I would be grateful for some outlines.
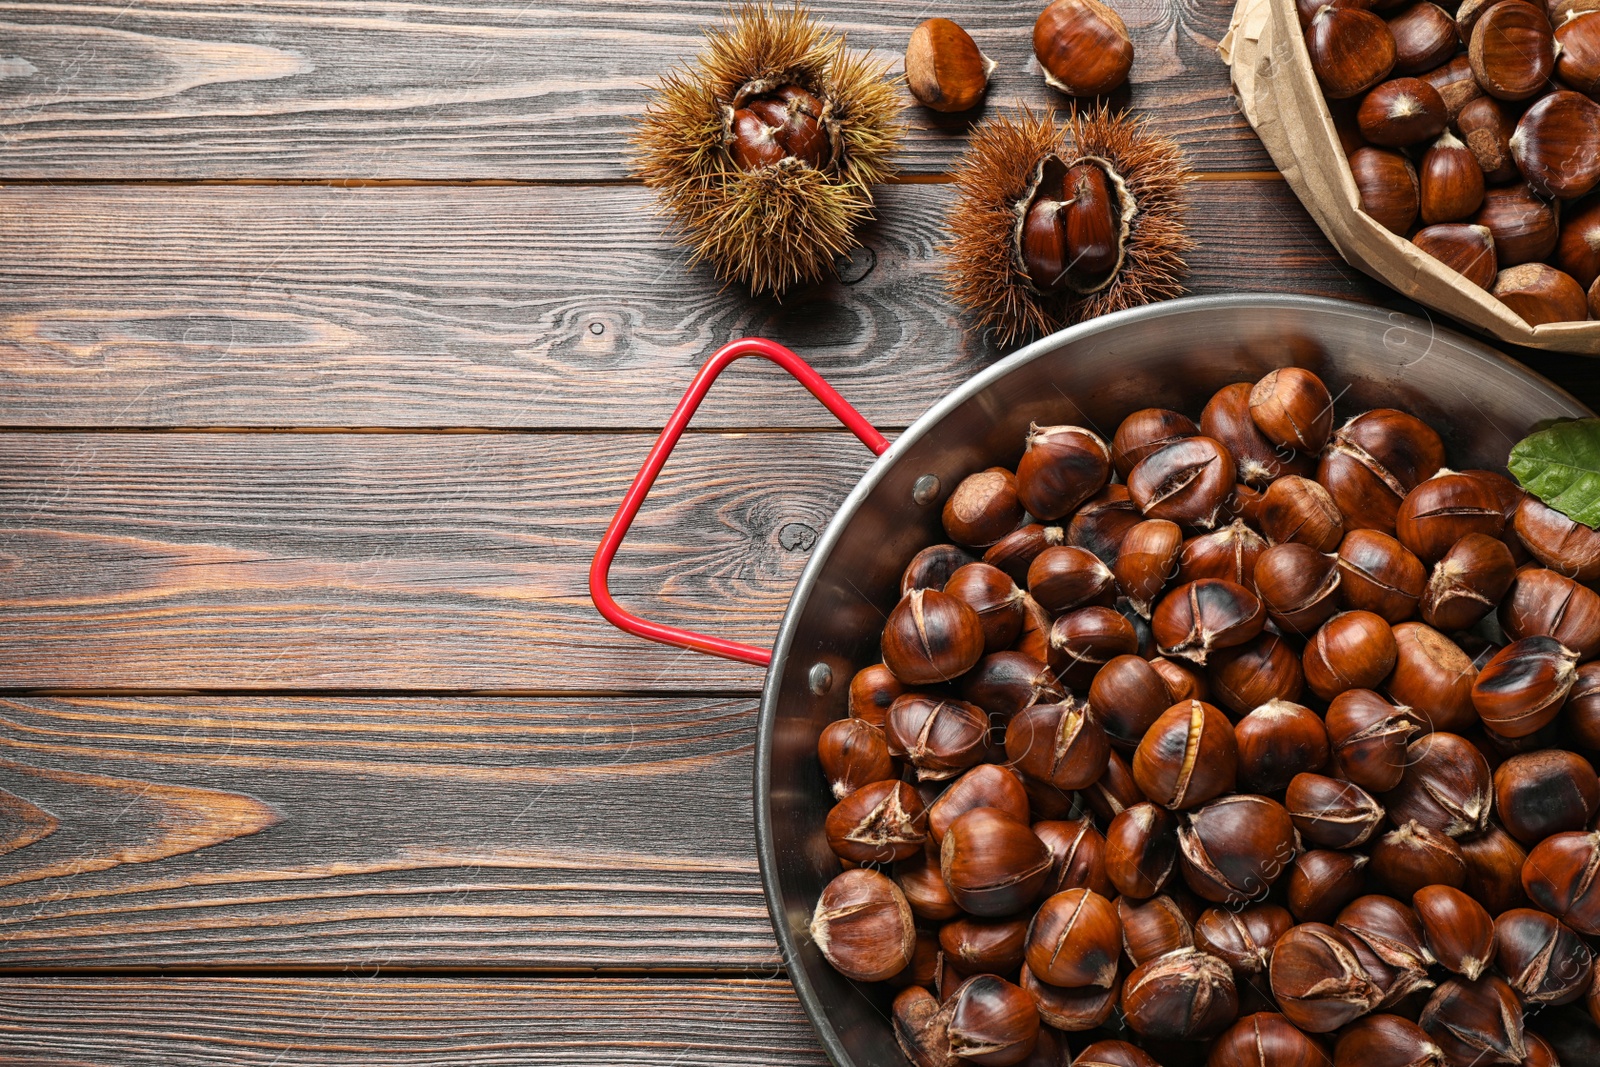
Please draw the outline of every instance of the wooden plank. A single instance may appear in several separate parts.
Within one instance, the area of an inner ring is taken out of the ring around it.
[[[825,1067],[827,1063],[788,983],[780,979],[719,980],[659,979],[285,979],[208,978],[0,978],[0,1056],[17,1067],[82,1067],[94,1064],[212,1067],[256,1064],[289,1067],[382,1063],[402,1067],[486,1067],[511,1063],[533,1067],[600,1067],[626,1063],[635,1067]]]
[[[0,481],[0,686],[118,688],[298,688],[751,691],[762,677],[758,669],[637,640],[604,623],[588,599],[587,571],[594,548],[652,441],[647,435],[9,434]],[[687,436],[675,454],[614,568],[612,587],[619,600],[650,618],[768,645],[815,537],[873,457],[854,437],[840,433]]]
[[[46,814],[55,824],[32,844],[0,847],[0,969],[110,967],[397,970],[622,969],[760,970],[777,966],[778,952],[762,897],[754,853],[751,790],[756,700],[577,697],[556,699],[68,698],[0,699],[0,797]]]
[[[582,179],[623,177],[626,137],[659,76],[693,57],[726,8],[721,0],[684,0],[644,6],[618,0],[573,5],[555,0],[367,4],[294,0],[217,5],[198,0],[166,0],[148,4],[19,2],[6,4],[0,118],[7,131],[0,175],[10,178],[289,178]],[[1207,170],[1256,170],[1272,166],[1232,100],[1225,68],[1213,52],[1232,14],[1230,0],[1139,0],[1118,5],[1136,41],[1132,85],[1112,99],[1145,110]],[[990,92],[997,105],[1065,106],[1067,99],[1044,87],[1030,44],[1038,0],[1008,0],[955,13],[999,64]],[[841,0],[816,0],[811,8],[863,48],[899,66],[909,33],[930,12],[912,0],[890,0],[864,8]],[[964,146],[965,124],[911,105],[902,165],[911,172],[944,172]]]
[[[0,189],[0,420],[11,426],[332,426],[628,428],[661,426],[696,367],[720,344],[746,334],[766,335],[796,348],[880,426],[905,425],[1000,354],[982,336],[966,333],[943,292],[936,249],[953,193],[951,186],[887,187],[850,279],[795,294],[783,304],[720,288],[707,269],[687,272],[639,188],[93,187]],[[1302,292],[1370,299],[1384,292],[1339,260],[1283,182],[1197,183],[1193,219],[1199,244],[1189,283],[1195,293]],[[808,394],[766,365],[746,365],[721,381],[695,422],[699,427],[836,426]]]

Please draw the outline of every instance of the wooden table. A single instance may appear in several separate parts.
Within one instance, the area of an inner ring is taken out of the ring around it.
[[[604,523],[694,367],[726,339],[760,333],[798,348],[886,432],[901,427],[999,353],[962,329],[940,290],[935,252],[964,125],[913,108],[903,171],[840,280],[778,302],[749,299],[684,264],[624,166],[624,137],[654,77],[694,53],[721,0],[155,1],[139,5],[13,1],[0,31],[0,424],[0,568],[5,614],[0,630],[0,1061],[19,1064],[475,1064],[816,1065],[825,1062],[787,984],[762,902],[752,840],[750,782],[759,671],[639,642],[604,625],[588,601],[584,571]],[[743,365],[720,384],[662,479],[615,570],[621,600],[653,617],[767,643],[815,537],[870,457],[800,390],[769,368]],[[1326,245],[1237,113],[1214,48],[1230,13],[1223,0],[1118,3],[1137,35],[1132,102],[1185,145],[1197,167],[1193,292],[1293,291],[1395,303]],[[957,14],[1000,63],[991,99],[1051,104],[1027,48],[1035,2],[943,13],[901,0],[817,6],[859,46],[895,56],[925,15]],[[1534,364],[1595,404],[1600,378],[1577,357],[1535,357]]]

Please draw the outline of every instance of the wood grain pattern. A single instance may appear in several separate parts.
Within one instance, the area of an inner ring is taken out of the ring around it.
[[[706,269],[687,272],[639,188],[88,187],[0,189],[0,420],[10,426],[336,426],[618,428],[660,426],[698,365],[722,342],[753,333],[794,346],[878,425],[904,425],[1000,354],[981,336],[964,333],[936,275],[950,186],[902,186],[883,189],[879,216],[847,277],[776,302],[721,290]],[[1194,292],[1294,291],[1371,299],[1384,293],[1338,259],[1283,182],[1201,182],[1194,187],[1197,250],[1189,283]],[[776,370],[753,361],[723,378],[697,417],[697,427],[836,426],[811,397]]]
[[[726,8],[720,0],[681,0],[644,6],[621,0],[569,5],[555,0],[495,0],[389,4],[283,2],[216,5],[194,0],[135,4],[16,2],[5,6],[0,74],[0,176],[12,178],[289,178],[584,179],[623,177],[625,138],[661,73],[693,57]],[[1207,170],[1254,170],[1271,164],[1236,108],[1216,47],[1233,9],[1229,0],[1140,0],[1118,5],[1136,42],[1131,85],[1113,99],[1145,110]],[[998,105],[1064,106],[1068,100],[1045,87],[1030,48],[1036,0],[1007,0],[955,13],[998,64],[989,98]],[[909,33],[930,11],[911,0],[890,0],[867,7],[838,0],[815,0],[813,10],[863,48],[899,67]],[[952,119],[909,105],[903,167],[912,172],[944,172],[964,146],[965,118]]]
[[[760,670],[631,638],[602,620],[588,598],[587,571],[595,546],[652,440],[644,435],[11,434],[0,487],[0,612],[0,687],[299,688],[748,691],[760,681]],[[613,569],[612,592],[648,617],[768,645],[815,537],[873,457],[852,436],[842,434],[689,435],[671,461]]]
[[[827,1067],[789,983],[781,980],[607,979],[364,979],[0,978],[0,1056],[16,1067],[82,1067],[105,1064],[213,1067],[251,1064],[298,1067],[361,1063],[414,1067],[486,1067],[511,1063],[533,1067]]]
[[[469,969],[637,969],[750,970],[776,967],[777,957],[754,860],[751,789],[756,700],[617,698],[57,698],[0,699],[0,787],[60,820],[55,833],[0,856],[0,967]],[[192,829],[184,849],[170,846],[174,821]],[[242,828],[236,811],[271,815]]]

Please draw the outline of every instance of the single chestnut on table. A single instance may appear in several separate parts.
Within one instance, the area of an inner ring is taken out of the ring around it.
[[[981,52],[969,34],[954,21],[943,18],[932,18],[920,23],[913,31],[908,44],[904,64],[908,88],[919,103],[941,112],[961,112],[975,107],[984,97],[995,63]]]
[[[1095,96],[1112,92],[1126,80],[1133,58],[1133,47],[1125,24],[1116,12],[1098,0],[1053,0],[1037,18],[1033,32],[1034,51],[1049,85],[1071,96]]]

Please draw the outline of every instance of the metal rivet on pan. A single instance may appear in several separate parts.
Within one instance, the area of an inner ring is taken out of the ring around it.
[[[914,501],[919,505],[926,505],[938,498],[941,486],[939,478],[932,474],[924,474],[914,482],[912,494]]]
[[[825,663],[819,662],[812,665],[808,676],[809,688],[812,693],[819,696],[826,694],[831,687],[833,680],[833,674],[831,668]]]

